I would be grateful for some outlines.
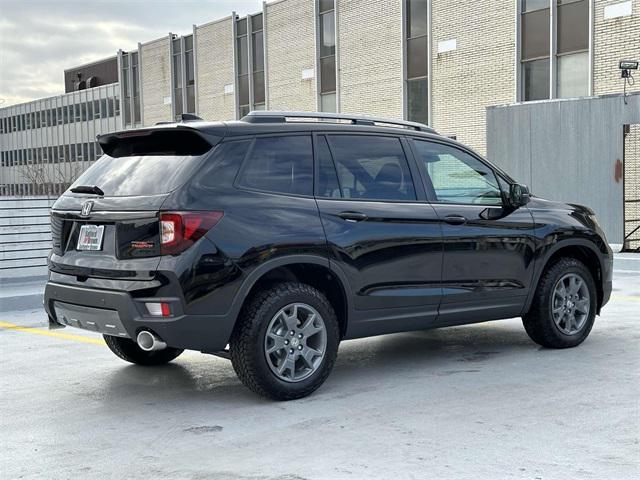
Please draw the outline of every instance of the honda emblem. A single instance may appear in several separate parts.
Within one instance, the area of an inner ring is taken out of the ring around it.
[[[86,201],[82,206],[81,212],[81,216],[83,217],[87,217],[89,216],[93,206],[94,201]]]

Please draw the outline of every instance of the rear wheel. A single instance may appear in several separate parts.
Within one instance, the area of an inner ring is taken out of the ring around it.
[[[597,306],[597,293],[593,278],[587,267],[581,262],[574,258],[561,258],[547,269],[543,274],[539,282],[530,310],[523,318],[523,322],[525,329],[532,340],[541,345],[550,348],[565,348],[577,346],[584,341],[591,331],[595,318]]]
[[[106,344],[113,353],[122,359],[131,363],[148,366],[160,365],[168,363],[179,356],[184,350],[168,347],[162,350],[148,351],[142,350],[133,340],[109,335],[103,335]]]
[[[309,285],[296,283],[282,283],[257,294],[244,309],[230,341],[230,351],[233,367],[243,384],[260,395],[277,400],[287,400],[299,398],[309,395],[323,383],[332,369],[337,353],[340,338],[338,322],[332,306],[321,292]]]

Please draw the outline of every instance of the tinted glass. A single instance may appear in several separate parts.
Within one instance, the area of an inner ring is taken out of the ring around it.
[[[180,88],[182,85],[182,73],[181,56],[176,54],[173,58],[173,70],[174,84],[174,88]]]
[[[421,79],[409,80],[407,86],[408,120],[428,124],[428,83],[426,78]]]
[[[559,56],[557,60],[558,69],[557,76],[557,94],[559,98],[575,97],[588,95],[588,52]]]
[[[522,17],[522,59],[525,60],[536,58],[549,56],[550,43],[550,25],[549,8],[521,15]]]
[[[319,12],[321,13],[329,10],[333,10],[334,8],[334,0],[319,0]]]
[[[335,54],[335,17],[333,12],[320,15],[320,57],[330,56]]]
[[[258,138],[256,139],[251,153],[244,166],[239,181],[240,185],[250,188],[287,194],[312,195],[313,163],[311,140],[310,136],[285,136]]]
[[[427,33],[427,0],[407,0],[406,5],[407,36],[410,38],[426,35]]]
[[[502,199],[501,192],[494,173],[490,168],[466,152],[450,146],[431,142],[414,140],[419,160],[423,162],[431,184],[426,186],[430,196],[436,195],[434,200],[442,202],[467,204],[502,205]]]
[[[247,20],[248,19],[244,18],[242,19],[237,21],[237,30],[236,32],[238,36],[247,34]]]
[[[522,0],[522,12],[527,12],[546,8],[550,8],[550,0]]]
[[[332,92],[336,90],[336,79],[335,60],[335,56],[320,59],[321,75],[321,92]]]
[[[558,53],[565,53],[578,51],[588,49],[589,25],[589,4],[587,0],[579,1],[558,6],[557,43]]]
[[[152,195],[170,192],[179,186],[185,181],[199,161],[201,157],[197,156],[166,156],[162,155],[146,156],[114,157],[104,155],[78,178],[72,186],[85,185],[97,185],[104,191],[106,196]],[[78,156],[82,150],[78,148]],[[72,156],[75,149],[71,148]]]
[[[264,103],[265,101],[264,72],[259,72],[254,74],[253,78],[254,82],[253,88],[254,96],[254,103]]]
[[[185,51],[194,49],[193,48],[193,35],[189,35],[184,37],[185,49]]]
[[[185,53],[185,67],[186,85],[194,85],[194,62],[193,51],[189,51]]]
[[[316,138],[316,160],[318,163],[318,185],[317,196],[326,197],[341,198],[340,189],[336,171],[326,139],[321,135]]]
[[[238,97],[240,105],[245,105],[249,104],[249,79],[248,75],[243,75],[238,77]]]
[[[264,55],[263,36],[263,32],[258,32],[260,33],[253,34],[252,41],[252,51],[253,71],[264,71]]]
[[[413,39],[407,41],[407,77],[410,78],[422,77],[427,75],[427,36]]]
[[[541,59],[543,60],[538,60],[526,62],[523,65],[523,75],[524,97],[525,101],[540,100],[549,98],[549,59]]]
[[[222,143],[216,147],[212,156],[206,162],[196,176],[199,184],[210,187],[217,186],[231,186],[248,150],[251,140],[241,140]]]
[[[257,14],[251,18],[252,31],[255,32],[263,29],[263,15],[261,14]]]
[[[329,141],[338,176],[342,197],[347,198],[389,200],[415,200],[416,196],[412,179],[400,140],[394,137],[386,137],[347,135],[330,135]]]
[[[238,70],[238,74],[241,75],[248,73],[248,58],[247,37],[242,37],[237,39]]]
[[[187,103],[187,107],[186,109],[187,113],[195,113],[195,89],[194,85],[191,85],[186,88]]]

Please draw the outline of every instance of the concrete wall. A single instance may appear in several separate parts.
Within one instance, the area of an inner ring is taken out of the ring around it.
[[[402,1],[356,0],[337,0],[337,11],[339,46],[337,51],[339,70],[339,112],[356,113],[403,118],[403,79],[402,50],[403,46],[402,27]]]
[[[141,86],[143,102],[143,118],[145,126],[152,125],[158,122],[172,120],[171,102],[166,103],[165,99],[171,99],[171,60],[169,38],[167,36],[141,45],[140,52],[140,66]]]
[[[505,1],[483,7],[473,0],[432,0],[432,42],[431,46],[432,60],[432,124],[441,134],[456,135],[457,139],[484,154],[486,149],[485,142],[485,106],[490,105],[512,103],[515,99],[516,1]],[[456,50],[438,54],[439,42],[456,39]]]
[[[56,199],[52,197],[0,197],[0,279],[47,275],[47,257],[51,248],[51,235],[49,214],[51,206]]]
[[[605,7],[628,2],[621,2],[621,0],[596,0],[594,15],[594,93],[598,95],[608,93],[622,93],[623,85],[618,64],[619,60],[627,59],[634,60],[640,60],[640,0],[632,0],[632,15],[604,19]],[[628,91],[640,92],[640,72],[635,72],[636,80],[635,85],[628,88]]]
[[[620,169],[623,156],[623,124],[640,123],[640,93],[629,96],[627,105],[619,95],[577,99],[526,103],[487,109],[487,143],[489,160],[502,167],[518,181],[528,184],[535,195],[555,200],[583,204],[594,209],[611,243],[621,244],[623,237],[623,181],[621,175],[615,175]]]
[[[225,85],[234,85],[234,52],[233,23],[231,16],[211,23],[196,27],[195,37],[197,57],[197,65],[196,69],[198,94],[197,114],[208,121],[231,120],[235,118],[235,92],[227,93],[223,92]]]
[[[319,75],[316,68],[315,25],[314,0],[282,0],[266,4],[265,14],[266,36],[266,52],[268,68],[267,77],[268,88],[267,94],[267,107],[272,110],[316,111],[317,99],[316,78],[302,80],[302,70],[313,69],[315,75]]]

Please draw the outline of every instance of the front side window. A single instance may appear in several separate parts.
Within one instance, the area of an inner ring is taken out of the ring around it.
[[[311,141],[311,137],[307,135],[281,136],[256,138],[251,153],[243,166],[238,182],[239,186],[276,193],[299,195],[313,195],[313,161]]]
[[[486,165],[468,153],[451,146],[433,142],[415,140],[414,143],[419,161],[423,163],[427,176],[427,193],[434,201],[449,203],[491,205],[502,205],[501,191],[494,172]]]
[[[350,135],[329,135],[328,139],[337,174],[340,191],[342,198],[400,201],[409,201],[416,200],[416,196],[413,182],[404,152],[399,138],[393,137]],[[331,178],[330,174],[326,174],[327,179]]]

